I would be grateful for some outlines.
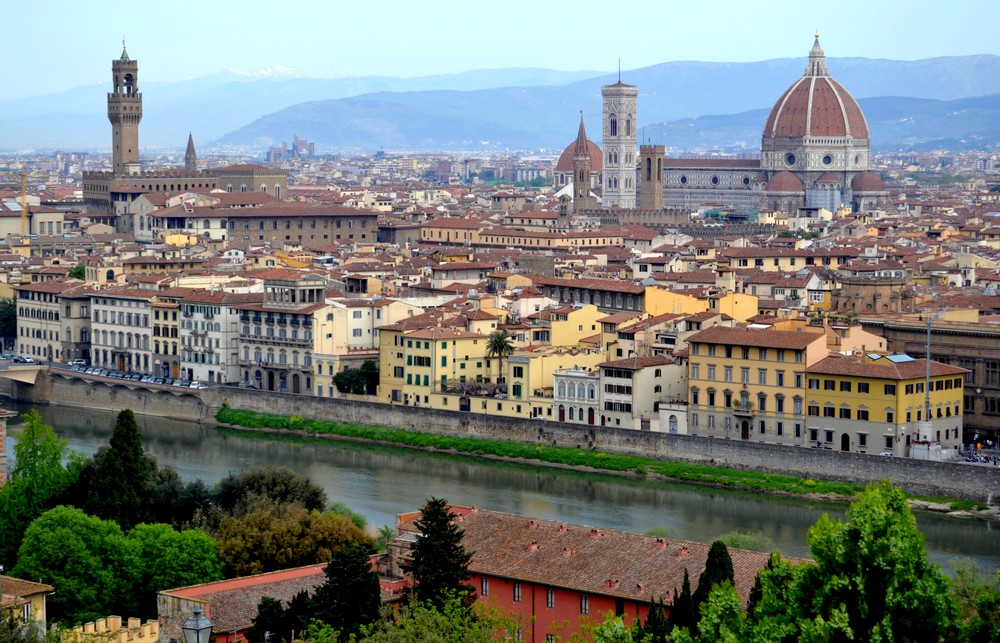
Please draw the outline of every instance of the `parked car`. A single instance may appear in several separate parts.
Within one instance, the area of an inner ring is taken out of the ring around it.
[[[86,366],[86,361],[82,359],[75,359],[70,362],[69,361],[70,366],[75,366],[79,367],[82,366]]]
[[[891,452],[884,451],[878,454],[881,456],[886,457],[893,457],[894,454]]]

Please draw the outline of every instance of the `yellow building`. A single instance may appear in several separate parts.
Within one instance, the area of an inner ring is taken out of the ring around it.
[[[695,314],[708,310],[708,302],[685,294],[653,286],[646,286],[644,296],[644,312],[653,315],[660,315],[665,313],[684,314]]]
[[[504,381],[508,383],[507,399],[515,405],[504,413],[524,417],[544,417],[552,420],[552,396],[555,371],[573,368],[586,370],[594,368],[605,359],[602,351],[571,348],[548,347],[534,352],[519,352],[504,360]]]
[[[76,627],[64,633],[62,639],[68,643],[159,643],[159,625],[157,621],[151,620],[143,624],[139,618],[129,618],[124,625],[120,616],[110,616]]]
[[[694,334],[687,338],[689,349],[688,382],[688,429],[691,434],[713,437],[799,446],[805,444],[803,428],[804,420],[805,370],[828,355],[825,333],[738,328],[715,326]]]
[[[456,328],[427,327],[408,331],[397,325],[380,330],[380,378],[379,397],[381,401],[427,406],[432,406],[430,395],[441,392],[442,386],[450,381],[463,382],[487,382],[491,377],[490,359],[486,357],[486,336]]]
[[[927,361],[906,356],[871,353],[848,356],[832,355],[806,368],[806,423],[808,444],[843,451],[853,451],[872,454],[887,453],[903,457],[919,457],[935,443],[946,449],[959,447],[961,443],[962,417],[965,369],[931,361],[930,418],[925,418]],[[920,436],[920,423],[928,419],[931,424],[925,428],[926,435]]]
[[[53,586],[4,575],[0,575],[0,608],[5,609],[22,619],[26,623],[39,623],[43,628],[47,620],[47,614],[46,597],[55,591]]]

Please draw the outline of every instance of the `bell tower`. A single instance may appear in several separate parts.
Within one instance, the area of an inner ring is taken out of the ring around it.
[[[140,172],[138,129],[142,116],[142,97],[138,87],[138,62],[129,58],[123,40],[123,50],[120,58],[112,62],[113,82],[113,92],[108,93],[108,117],[112,127],[113,174],[118,175],[136,174]]]

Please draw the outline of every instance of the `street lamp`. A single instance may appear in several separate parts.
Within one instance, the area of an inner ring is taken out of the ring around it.
[[[181,628],[183,632],[185,643],[209,643],[211,637],[213,626],[212,622],[206,617],[202,615],[202,610],[198,609],[193,609],[193,615],[185,620]]]

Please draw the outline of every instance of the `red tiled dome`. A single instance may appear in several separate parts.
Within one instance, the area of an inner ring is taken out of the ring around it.
[[[861,139],[869,139],[869,133],[863,113],[855,100],[843,86],[829,76],[812,77],[804,76],[796,81],[777,101],[769,114],[764,130],[764,136],[777,138],[824,137],[841,137],[848,136]]]
[[[876,175],[869,171],[864,171],[854,177],[851,183],[851,188],[853,192],[885,192],[886,188],[882,180]]]
[[[849,136],[858,139],[869,139],[869,133],[863,113],[855,100],[846,89],[829,75],[825,63],[825,55],[819,43],[819,33],[809,55],[809,63],[804,75],[791,85],[779,98],[769,114],[763,133],[764,138],[839,137]]]
[[[573,162],[576,145],[576,140],[573,140],[565,149],[560,156],[555,167],[555,172],[564,172],[573,173]],[[592,141],[588,139],[587,143],[591,161],[591,172],[599,173],[603,171],[603,155],[601,149]]]
[[[792,173],[787,171],[782,171],[775,175],[768,183],[766,187],[766,192],[789,193],[800,193],[804,191],[804,187],[802,181]]]

